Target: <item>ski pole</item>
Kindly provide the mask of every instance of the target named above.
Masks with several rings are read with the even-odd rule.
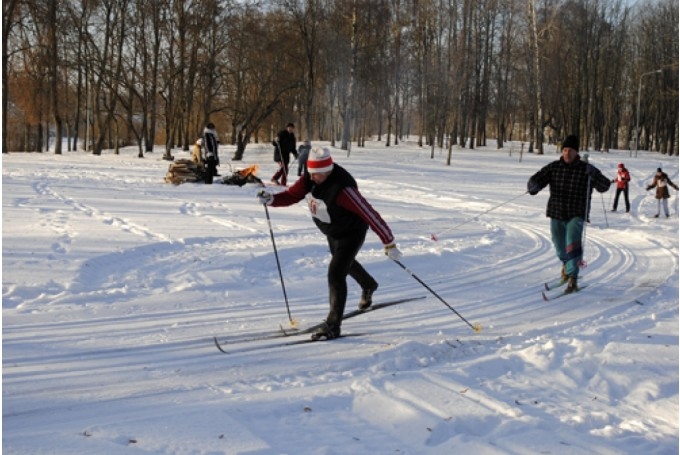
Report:
[[[591,199],[591,190],[592,192],[591,183],[591,175],[588,176],[585,206],[585,214],[582,233],[581,250],[581,258],[578,264],[578,268],[583,268],[587,267],[587,263],[583,258],[585,254],[585,244],[586,238],[587,222],[589,218],[590,207]]]
[[[478,219],[479,217],[499,208],[511,202],[528,193],[528,190],[519,195],[512,198],[483,212],[476,216],[454,226],[446,229],[438,234],[432,233],[431,236],[431,240],[436,241],[438,240],[438,237],[445,233],[449,232],[457,228],[466,224],[471,221]]]
[[[601,195],[603,209],[606,225],[607,228],[609,228],[608,220],[607,217],[607,213],[604,200],[604,197],[602,193],[600,193]]]
[[[287,311],[290,323],[292,327],[297,327],[297,321],[292,318],[290,310],[286,291],[280,263],[275,241],[272,225],[268,209],[266,204],[263,204],[265,211],[269,227],[270,235],[272,242],[277,265],[279,275]]]
[[[403,269],[417,281],[431,293],[436,297],[453,312],[477,333],[480,333],[482,329],[481,325],[478,323],[472,324],[466,319],[439,295],[433,290],[399,260],[393,259],[393,261],[399,265]]]

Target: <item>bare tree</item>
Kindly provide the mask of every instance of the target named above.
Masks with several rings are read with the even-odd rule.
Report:
[[[8,77],[10,73],[10,59],[9,38],[15,28],[17,21],[17,8],[18,0],[3,1],[3,23],[2,50],[3,54],[2,71],[2,95],[3,99],[2,116],[2,153],[9,153],[7,137],[8,135],[8,119],[7,115],[9,106],[9,100]]]
[[[294,36],[284,22],[274,23],[263,20],[262,13],[246,5],[231,30],[230,44],[232,48],[231,56],[235,64],[230,72],[225,75],[228,84],[234,88],[234,93],[228,108],[228,112],[235,127],[237,149],[232,159],[241,160],[251,137],[283,102],[287,94],[303,87],[302,82],[295,77],[296,73],[291,67],[296,63],[289,60],[280,50],[280,42],[293,42]],[[256,51],[252,51],[252,46],[256,46]]]

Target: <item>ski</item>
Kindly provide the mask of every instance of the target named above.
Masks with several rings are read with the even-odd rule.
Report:
[[[407,298],[375,304],[364,310],[357,309],[344,314],[343,317],[343,321],[357,316],[361,314],[367,313],[392,306],[412,301],[424,299],[424,295],[419,297]],[[302,330],[293,330],[287,331],[281,327],[280,329],[286,336],[310,333],[324,326],[324,322],[314,325]]]
[[[583,285],[579,287],[577,291],[571,293],[567,293],[566,290],[562,290],[562,291],[556,294],[550,295],[544,291],[542,292],[542,296],[544,301],[552,301],[565,296],[575,294],[581,291],[587,287],[589,285]]]
[[[350,334],[343,335],[333,340],[324,340],[326,339],[317,340],[309,338],[290,340],[272,343],[242,346],[237,348],[227,350],[218,342],[216,337],[214,338],[215,344],[219,351],[225,354],[237,354],[269,349],[273,349],[315,343],[320,343],[328,341],[333,341],[339,339],[352,337],[365,336],[365,333],[352,333]]]
[[[267,340],[299,335],[308,334],[322,327],[324,324],[323,322],[303,329],[287,329],[281,326],[275,331],[269,331],[252,334],[241,337],[236,337],[226,338],[222,343],[214,336],[214,341],[219,350],[224,352],[220,345],[229,344],[242,343]],[[424,299],[425,296],[405,298],[375,304],[364,310],[357,309],[344,314],[343,320],[349,319],[359,315],[396,305],[408,302]]]

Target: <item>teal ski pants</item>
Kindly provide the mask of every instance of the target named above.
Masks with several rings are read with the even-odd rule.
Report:
[[[552,219],[550,224],[552,241],[557,255],[560,260],[565,266],[566,274],[572,277],[577,277],[583,254],[582,241],[582,237],[584,225],[584,219],[580,217],[574,217],[567,221]]]

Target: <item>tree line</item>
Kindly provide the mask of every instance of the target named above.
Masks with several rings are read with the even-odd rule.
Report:
[[[360,148],[369,137],[393,146],[407,137],[416,137],[420,146],[448,147],[450,161],[452,145],[471,148],[486,145],[487,137],[497,138],[499,148],[508,140],[526,141],[530,152],[543,153],[543,146],[572,133],[580,135],[582,145],[598,151],[613,148],[653,150],[678,155],[678,2],[674,0],[524,0],[11,0],[3,2],[3,154],[11,150],[41,151],[87,150],[95,154],[124,145],[138,145],[140,158],[157,144],[164,144],[167,158],[177,146],[187,151],[209,120],[215,124],[223,142],[237,145],[233,159],[241,160],[249,143],[268,140],[289,121],[296,123],[299,139],[326,140],[350,152],[353,143]]]

